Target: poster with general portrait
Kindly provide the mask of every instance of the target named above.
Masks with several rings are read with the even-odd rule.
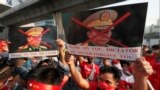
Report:
[[[3,59],[8,58],[9,54],[9,47],[8,47],[10,43],[7,39],[0,39],[0,59]]]
[[[77,12],[73,12],[63,13],[62,15],[63,25],[67,42],[67,48],[68,50],[71,54],[88,56],[99,57],[109,58],[113,59],[117,59],[134,60],[139,57],[140,57],[141,51],[141,47],[143,39],[144,30],[148,4],[146,3],[140,3],[136,4],[133,4],[120,6],[105,8],[89,10]]]
[[[42,56],[52,56],[57,55],[57,47],[55,41],[57,37],[57,31],[55,26],[49,25],[47,26],[42,26],[26,27],[11,27],[9,31],[9,40],[11,41],[10,48],[10,58],[29,57]]]
[[[8,47],[10,43],[10,41],[8,39],[8,34],[6,28],[2,26],[0,26],[0,59],[4,60],[8,60],[9,52],[9,47]],[[0,62],[1,62],[1,61],[0,60]]]

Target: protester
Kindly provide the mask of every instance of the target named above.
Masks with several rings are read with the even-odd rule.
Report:
[[[66,51],[65,47],[65,43],[62,39],[58,39],[57,38],[56,43],[58,47],[59,53],[59,58],[58,67],[57,67],[59,71],[65,72],[63,73],[66,75],[64,81],[67,83],[65,83],[63,88],[61,89],[64,90],[78,90],[78,87],[73,80],[72,75],[71,77],[69,67],[65,60],[65,51]]]
[[[98,82],[89,82],[84,79],[79,72],[75,69],[75,65],[74,65],[73,61],[75,58],[74,56],[68,53],[66,53],[66,57],[65,58],[70,68],[70,69],[72,76],[77,84],[83,89],[86,90],[97,90],[99,88],[101,90],[107,90],[105,89],[111,90],[115,90],[117,88],[118,84],[119,81],[121,76],[121,72],[116,68],[111,66],[106,67],[102,67],[100,70],[99,78]],[[147,77],[153,73],[152,67],[150,65],[143,57],[138,59],[137,59],[134,66],[133,65],[133,69],[135,77],[135,81],[133,86],[133,90],[147,90]]]
[[[146,54],[144,56],[146,60],[150,63],[153,68],[154,72],[151,76],[148,77],[150,78],[148,78],[152,85],[155,90],[156,90],[160,89],[160,67],[159,69],[160,65],[159,62],[157,62],[159,51],[160,53],[159,46],[160,45],[153,45],[151,48],[153,49],[151,50],[146,51]],[[158,78],[155,78],[156,77]]]
[[[62,82],[64,78],[64,73],[59,71],[59,70],[55,68],[52,66],[48,66],[44,67],[36,68],[35,70],[33,69],[27,76],[27,90],[61,90],[63,84]]]
[[[9,89],[8,83],[7,83],[9,78],[12,77],[12,74],[14,70],[12,69],[8,66],[4,66],[0,68],[0,90],[5,90]]]
[[[68,76],[69,74],[69,69],[68,65],[65,60],[65,43],[62,39],[58,39],[57,38],[56,43],[58,47],[59,53],[59,57],[58,55],[59,59],[57,68],[61,71],[65,73],[64,74]]]
[[[104,58],[103,61],[102,61],[104,66],[112,66],[111,61],[110,59],[106,58]]]
[[[117,67],[119,70],[122,70],[122,67],[120,63],[120,60],[116,59],[113,59],[115,60],[111,60],[113,61],[111,62],[113,66]]]
[[[131,67],[132,63],[131,61],[127,61],[124,60],[120,61],[122,68],[121,72],[122,74],[121,78],[119,82],[119,88],[118,86],[119,90],[128,90],[129,89],[130,90],[134,87],[132,87],[134,83],[134,77],[132,71],[133,73],[132,66]]]
[[[142,45],[142,54],[143,56],[146,55],[146,52],[151,49],[149,47],[148,45]]]
[[[156,44],[156,45],[151,46],[151,48],[153,52],[153,53],[158,54],[158,53],[160,50],[160,45]]]
[[[18,76],[20,75],[15,74],[15,68],[13,67],[8,66],[4,66],[0,68],[0,90],[24,90],[24,81]]]
[[[22,66],[25,64],[27,59],[25,58],[17,58],[17,60],[15,62],[15,73],[19,75],[21,78],[25,78],[25,76],[29,73],[30,69],[26,68],[28,67]]]
[[[87,57],[87,62],[85,62],[84,58],[81,56],[79,56],[79,59],[78,59],[80,63],[80,70],[83,78],[84,78],[89,81],[96,81],[97,79],[98,74],[99,76],[99,66],[94,63],[94,58],[92,57]]]

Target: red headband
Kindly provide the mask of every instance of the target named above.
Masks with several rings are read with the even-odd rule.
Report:
[[[28,89],[31,90],[60,90],[60,86],[56,85],[49,85],[38,82],[34,80],[29,80],[28,85]]]

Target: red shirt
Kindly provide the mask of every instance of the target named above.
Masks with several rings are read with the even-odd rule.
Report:
[[[81,71],[82,77],[86,79],[87,79],[91,72],[93,67],[93,65],[89,64],[88,63],[83,61],[84,62],[80,63]],[[97,77],[98,74],[99,76],[99,66],[95,64],[94,63],[95,67],[94,80],[97,80],[96,76]]]
[[[93,82],[89,82],[89,85],[90,89],[88,90],[99,90],[98,87],[98,82],[91,81]],[[104,89],[103,87],[103,90],[115,90],[115,88],[110,86],[108,86]],[[100,87],[102,88],[101,85]]]
[[[97,83],[95,82],[89,82],[89,84],[90,90],[97,90],[98,88]]]
[[[157,61],[156,63],[156,54],[153,54],[153,55],[149,57],[150,56],[145,56],[145,59],[150,62],[150,63],[152,67],[155,72],[154,74],[153,72],[153,74],[149,76],[149,81],[150,81],[152,85],[155,90],[160,90],[160,65]]]
[[[123,80],[120,80],[118,88],[118,90],[130,90],[132,88],[133,84],[134,83],[130,83]]]
[[[154,67],[156,63],[156,59],[157,55],[154,53],[153,55],[149,56],[144,56],[145,59],[150,63],[152,67]]]

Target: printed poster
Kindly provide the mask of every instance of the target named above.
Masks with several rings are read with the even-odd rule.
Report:
[[[10,28],[9,33],[9,40],[11,41],[10,48],[10,53],[9,57],[12,58],[27,57],[44,56],[53,56],[58,54],[57,51],[57,47],[55,41],[57,37],[57,33],[56,28],[57,27],[53,26],[47,25],[49,26],[42,26],[26,27],[14,27]]]
[[[79,12],[75,12],[63,13],[62,16],[63,24],[65,32],[65,34],[67,42],[67,50],[72,54],[79,55],[96,57],[100,57],[114,59],[130,60],[134,60],[139,57],[140,57],[141,53],[141,47],[143,39],[144,30],[148,4],[146,3],[137,3],[139,4],[134,4],[119,6],[114,7],[89,10]]]
[[[0,59],[7,59],[9,55],[9,47],[8,47],[10,43],[8,40],[4,39],[0,39]]]

